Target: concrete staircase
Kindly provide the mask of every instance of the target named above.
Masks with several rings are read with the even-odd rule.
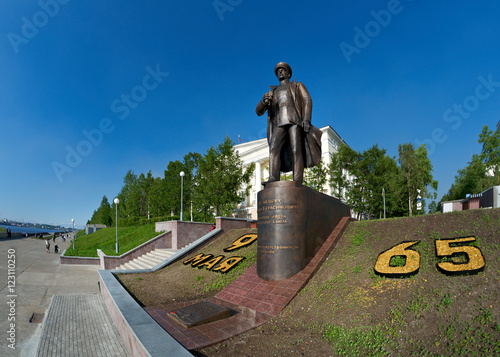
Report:
[[[156,249],[119,266],[114,270],[128,270],[145,269],[149,269],[153,267],[174,255],[178,250],[174,249]]]

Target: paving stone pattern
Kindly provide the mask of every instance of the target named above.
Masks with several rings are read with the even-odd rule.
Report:
[[[97,356],[118,357],[130,356],[123,344],[119,335],[106,309],[101,295],[54,295],[46,318],[36,356],[41,357],[64,356],[93,357]]]
[[[320,267],[334,247],[351,220],[345,216],[340,222],[314,257],[302,271],[287,279],[279,281],[265,281],[257,276],[256,263],[213,298],[206,299],[214,303],[226,306],[240,312],[228,318],[189,329],[183,327],[168,317],[170,311],[196,303],[200,300],[163,306],[149,307],[144,308],[165,330],[188,350],[193,350],[205,347],[224,340],[261,325],[280,313],[305,285]]]

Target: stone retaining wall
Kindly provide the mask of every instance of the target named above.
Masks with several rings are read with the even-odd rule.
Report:
[[[182,221],[168,221],[164,222],[157,222],[155,228],[157,232],[162,231],[172,231],[172,246],[169,248],[176,249],[180,249],[196,240],[209,232],[212,225],[211,223],[190,222]]]
[[[104,253],[98,248],[98,253],[101,267],[106,270],[111,269],[115,269],[121,265],[141,256],[150,252],[156,249],[164,249],[171,248],[172,244],[172,232],[171,231],[160,234],[156,237],[125,253],[119,256],[109,256]]]
[[[60,263],[63,264],[72,264],[77,265],[75,264],[81,265],[79,264],[90,265],[100,265],[100,261],[99,258],[95,257],[82,257],[68,256],[64,256],[66,250],[61,254],[60,259]]]
[[[99,270],[100,289],[104,302],[113,321],[125,345],[132,356],[141,356],[159,357],[166,356],[187,357],[192,355],[160,326],[144,310],[127,292],[110,271]]]
[[[223,230],[223,231],[227,231],[231,229],[255,228],[256,228],[256,221],[252,220],[236,218],[220,217],[216,217],[216,228],[219,228]]]
[[[24,236],[24,234],[20,232],[12,232],[11,234],[11,238],[25,237]],[[0,232],[0,239],[5,238],[7,238],[7,232]]]

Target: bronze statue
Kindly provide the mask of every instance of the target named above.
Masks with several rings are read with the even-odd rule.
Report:
[[[305,86],[300,82],[290,81],[292,73],[291,67],[286,62],[279,62],[275,68],[275,74],[280,82],[279,86],[270,86],[271,90],[263,95],[263,97],[256,107],[256,114],[262,116],[267,110],[268,114],[268,126],[267,135],[269,146],[269,168],[270,174],[268,182],[280,181],[280,172],[286,172],[293,171],[293,180],[302,185],[304,167],[312,167],[318,164],[321,158],[321,138],[322,132],[317,128],[311,125],[312,100]]]

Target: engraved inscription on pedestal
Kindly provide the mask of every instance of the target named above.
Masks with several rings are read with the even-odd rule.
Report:
[[[223,306],[212,303],[208,301],[201,301],[201,302],[182,308],[176,310],[170,311],[169,316],[184,327],[189,328],[220,320],[231,316],[231,309]]]
[[[306,227],[305,222],[304,197],[302,187],[298,187],[297,183],[284,181],[269,184],[258,196],[258,225],[257,272],[258,276],[266,280],[282,280],[297,273],[305,267],[305,247],[304,236]]]
[[[349,216],[349,207],[335,198],[323,194],[301,185],[294,181],[277,181],[266,184],[266,188],[258,193],[258,222],[257,275],[264,280],[273,281],[286,279],[300,272],[309,262],[321,247],[342,217]]]

